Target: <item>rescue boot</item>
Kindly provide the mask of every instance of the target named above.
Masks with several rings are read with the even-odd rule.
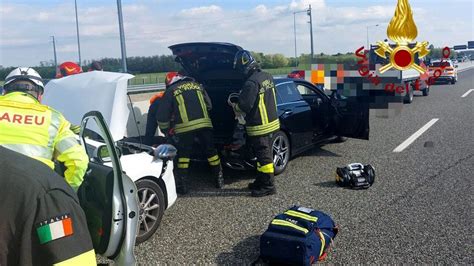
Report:
[[[222,189],[224,186],[224,180],[223,173],[224,172],[220,171],[217,176],[216,179],[216,188]]]
[[[256,190],[260,188],[261,184],[259,180],[257,179],[251,183],[248,184],[248,189],[252,190]]]
[[[215,178],[215,186],[220,189],[224,187],[224,181],[223,170],[221,165],[220,163],[217,165],[211,166],[211,170]]]
[[[189,192],[188,187],[186,183],[186,175],[187,171],[186,170],[178,169],[177,173],[179,174],[175,175],[176,186],[176,190],[178,194],[184,195],[188,193]]]
[[[257,187],[256,189],[252,189],[251,194],[252,197],[262,197],[264,196],[276,194],[276,189],[274,185],[274,174],[272,173],[259,173],[255,182]],[[249,186],[250,188],[250,183]]]
[[[254,181],[253,182],[248,184],[248,189],[252,190],[256,190],[260,188],[262,185],[262,175],[261,173],[257,171],[257,175]]]
[[[177,181],[176,189],[177,193],[183,195],[188,194],[189,192],[187,185],[182,180],[178,182]]]
[[[254,197],[262,197],[264,196],[276,194],[276,190],[275,186],[262,186],[257,189],[251,191],[251,196]]]

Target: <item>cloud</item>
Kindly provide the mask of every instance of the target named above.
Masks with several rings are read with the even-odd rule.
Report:
[[[206,6],[196,7],[188,9],[184,9],[179,12],[183,15],[190,16],[200,16],[204,15],[220,13],[222,10],[222,8],[216,5],[209,5],[211,6]]]
[[[72,53],[72,52],[76,53],[78,48],[77,45],[69,44],[67,45],[58,45],[57,48],[57,52],[59,52]]]
[[[306,10],[312,4],[314,41],[315,52],[333,53],[353,51],[366,43],[366,25],[380,24],[380,27],[370,27],[369,38],[372,43],[386,38],[386,28],[395,10],[395,5],[366,4],[362,6],[359,2],[343,1],[344,5],[322,0],[279,0],[277,6],[270,0],[260,0],[258,4],[235,7],[224,4],[192,7],[178,6],[176,2],[165,0],[148,0],[123,5],[126,42],[128,56],[141,56],[161,54],[170,54],[168,46],[177,43],[199,41],[218,41],[235,43],[247,49],[268,53],[282,53],[288,56],[294,56],[293,12]],[[6,3],[0,6],[0,20],[2,27],[0,34],[0,65],[36,65],[40,61],[49,61],[52,57],[51,35],[56,36],[58,55],[58,61],[77,60],[77,46],[74,9],[73,3],[64,3],[54,6],[11,4]],[[120,46],[115,1],[105,5],[102,0],[93,6],[78,5],[81,40],[81,52],[83,59],[94,59],[106,57],[120,57]],[[444,7],[417,5],[413,1],[412,6],[419,33],[417,40],[425,40],[438,46],[450,44],[465,43],[466,39],[472,39],[472,14],[461,8],[465,2]],[[310,47],[308,17],[305,12],[296,14],[296,36],[298,53],[309,53]],[[449,20],[433,19],[438,16],[443,17],[447,12],[456,13],[458,17]],[[17,14],[29,14],[28,19]],[[458,14],[464,12],[469,15]]]

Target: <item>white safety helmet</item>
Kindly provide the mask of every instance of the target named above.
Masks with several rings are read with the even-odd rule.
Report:
[[[24,89],[20,89],[10,88],[7,86],[15,81],[21,81],[19,80],[29,81],[33,82],[36,86],[35,90],[40,93],[42,94],[44,91],[44,85],[42,77],[33,68],[27,67],[19,67],[10,72],[5,79],[5,82],[3,86],[5,91],[14,91],[18,90],[22,91]]]

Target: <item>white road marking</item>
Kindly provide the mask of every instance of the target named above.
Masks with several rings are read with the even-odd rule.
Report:
[[[393,152],[401,152],[411,144],[426,131],[440,119],[438,118],[434,118],[417,131],[406,140],[393,150]]]
[[[473,91],[474,91],[474,89],[471,89],[469,90],[461,96],[463,98],[467,96]]]

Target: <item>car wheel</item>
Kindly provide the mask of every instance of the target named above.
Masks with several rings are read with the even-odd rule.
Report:
[[[290,157],[290,143],[288,137],[283,131],[279,131],[274,134],[273,133],[272,148],[273,152],[274,172],[275,175],[281,174],[286,168],[288,164]]]
[[[456,83],[456,79],[454,77],[451,81],[451,84],[455,84]]]
[[[139,202],[140,207],[139,214],[139,228],[137,237],[136,244],[139,244],[149,239],[155,232],[159,226],[165,209],[165,205],[164,194],[162,190],[159,185],[151,180],[147,179],[137,180],[136,184],[138,192]]]
[[[409,85],[407,94],[404,99],[404,103],[406,103],[411,104],[413,101],[414,95],[413,90]]]
[[[422,92],[423,96],[428,96],[429,94],[430,89],[431,88],[427,87],[423,89]]]

